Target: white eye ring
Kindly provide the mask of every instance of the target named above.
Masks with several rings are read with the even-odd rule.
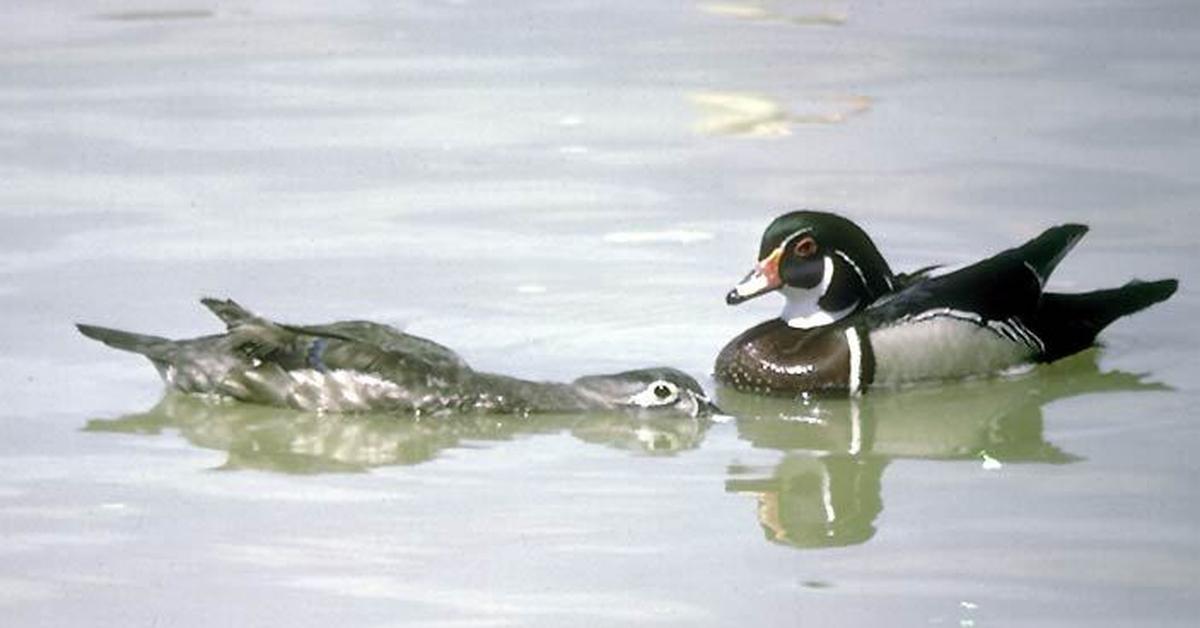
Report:
[[[678,398],[678,387],[671,382],[664,380],[657,380],[650,383],[640,392],[629,399],[629,404],[645,408],[673,404]]]

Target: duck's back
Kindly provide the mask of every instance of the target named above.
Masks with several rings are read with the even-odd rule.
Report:
[[[386,352],[401,354],[425,363],[435,370],[459,370],[469,368],[466,362],[451,349],[433,341],[406,333],[386,324],[363,320],[350,320],[317,325],[295,325],[275,323],[259,317],[231,299],[204,298],[200,301],[231,329],[252,325],[270,325],[304,336],[324,337],[354,342]]]
[[[406,333],[386,324],[360,320],[349,320],[320,325],[302,326],[290,326],[295,330],[317,336],[327,336],[349,340],[377,347],[384,351],[404,354],[428,363],[439,368],[455,369],[468,368],[467,363],[453,350],[432,340]]]

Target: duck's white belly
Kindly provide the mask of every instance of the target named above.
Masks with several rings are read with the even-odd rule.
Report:
[[[901,321],[894,325],[871,331],[869,336],[875,359],[874,386],[886,386],[926,380],[951,379],[998,372],[1016,365],[1029,362],[1037,353],[1029,343],[1014,341],[996,327],[1007,323],[993,323],[991,327],[962,316],[933,311]]]

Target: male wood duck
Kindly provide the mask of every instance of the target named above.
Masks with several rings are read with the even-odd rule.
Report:
[[[230,300],[202,299],[203,303],[227,324],[227,333],[178,341],[83,324],[76,325],[83,334],[115,348],[144,355],[152,362],[169,388],[187,393],[210,394],[242,401],[312,411],[345,412],[404,412],[418,416],[441,415],[457,412],[536,413],[626,410],[650,416],[711,416],[716,409],[695,379],[676,369],[661,367],[582,377],[570,383],[536,382],[476,371],[450,349],[432,341],[398,331],[390,326],[364,321],[346,321],[320,326],[298,326],[275,323],[253,314]]]
[[[1092,346],[1098,333],[1114,320],[1169,298],[1178,287],[1175,279],[1146,282],[1134,280],[1118,288],[1073,294],[1043,292],[1045,282],[1059,262],[1087,231],[1086,225],[1069,224],[1053,227],[1027,243],[961,269],[934,277],[932,266],[907,274],[894,274],[868,235],[850,220],[831,213],[797,210],[774,219],[763,235],[756,267],[725,297],[731,306],[772,291],[780,291],[786,300],[781,316],[750,328],[730,341],[717,356],[714,375],[719,382],[743,391],[783,395],[825,392],[859,394],[870,388],[994,373],[1022,364],[1053,361]]]

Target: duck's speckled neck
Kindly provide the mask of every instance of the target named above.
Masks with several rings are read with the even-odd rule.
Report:
[[[465,406],[489,411],[508,412],[575,412],[602,409],[610,407],[591,396],[585,394],[573,385],[554,382],[538,382],[490,373],[476,373],[472,379],[469,396],[473,400],[466,402]]]

